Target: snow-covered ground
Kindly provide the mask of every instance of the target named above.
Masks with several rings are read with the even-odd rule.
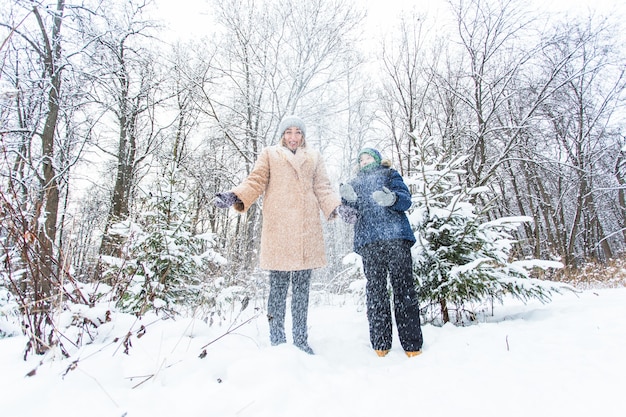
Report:
[[[298,416],[356,416],[483,416],[623,416],[626,384],[626,287],[555,295],[551,303],[506,301],[504,306],[495,306],[494,315],[481,319],[479,324],[464,327],[424,325],[424,354],[407,359],[396,339],[390,355],[379,359],[369,347],[366,315],[350,295],[336,300],[316,295],[310,310],[310,342],[317,355],[310,356],[289,345],[269,347],[267,323],[261,308],[258,314],[251,305],[233,325],[253,319],[234,331],[192,320],[162,321],[146,318],[139,323],[124,315],[99,327],[97,339],[70,359],[48,360],[31,356],[23,361],[24,338],[20,336],[0,339],[0,415],[4,417],[59,416],[65,417],[222,416]],[[129,332],[131,345],[125,354],[124,339]],[[25,376],[34,369],[35,376]]]

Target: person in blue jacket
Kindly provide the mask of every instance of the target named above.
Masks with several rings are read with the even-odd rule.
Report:
[[[364,272],[367,280],[366,289],[366,301],[371,345],[379,357],[386,356],[391,349],[392,341],[392,321],[390,301],[388,290],[388,277],[392,287],[394,312],[400,342],[407,356],[412,357],[421,353],[423,341],[420,321],[418,297],[413,277],[411,249],[416,240],[405,212],[412,205],[410,192],[399,172],[390,167],[390,161],[382,161],[381,154],[374,148],[363,148],[358,155],[359,171],[357,176],[346,184],[341,185],[340,192],[344,204],[355,209],[357,214],[354,225],[354,251],[362,257]]]

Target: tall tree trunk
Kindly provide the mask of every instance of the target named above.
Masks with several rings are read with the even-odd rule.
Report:
[[[447,299],[443,298],[439,301],[442,315],[442,319],[444,324],[450,322],[449,311],[446,300]]]
[[[626,153],[622,148],[617,159],[614,171],[617,181],[619,185],[618,190],[618,195],[619,219],[621,227],[621,230],[624,241],[626,241]]]
[[[59,191],[54,163],[55,159],[55,149],[54,144],[60,105],[59,101],[61,85],[61,30],[65,1],[58,0],[56,11],[54,15],[51,37],[49,37],[42,17],[37,6],[33,7],[33,12],[37,19],[45,47],[43,54],[44,64],[46,73],[50,78],[50,83],[47,101],[48,110],[43,131],[41,135],[43,176],[41,180],[42,184],[42,202],[36,205],[44,210],[36,218],[44,217],[43,227],[38,227],[37,238],[39,249],[39,259],[36,266],[37,270],[33,278],[34,300],[34,307],[36,328],[32,330],[34,336],[33,341],[36,353],[43,353],[50,343],[46,343],[43,326],[49,321],[48,313],[51,308],[53,281],[58,278],[59,269],[55,261],[55,245],[59,204]]]

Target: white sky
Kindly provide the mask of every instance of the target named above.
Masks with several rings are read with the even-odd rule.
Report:
[[[160,16],[170,23],[172,29],[179,35],[198,36],[209,34],[211,30],[210,18],[211,0],[157,0],[159,4]],[[431,16],[436,16],[439,10],[446,7],[448,0],[358,0],[357,4],[362,5],[368,9],[368,24],[373,30],[390,25],[402,14],[412,9],[427,13]],[[535,4],[537,9],[549,12],[566,12],[574,14],[585,13],[590,9],[613,14],[617,12],[621,14],[626,11],[626,2],[611,0],[528,0],[528,3]]]

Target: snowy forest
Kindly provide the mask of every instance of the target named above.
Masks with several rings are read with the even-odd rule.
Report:
[[[165,317],[194,315],[210,323],[222,320],[224,312],[262,300],[267,290],[266,273],[257,267],[262,200],[243,215],[213,207],[213,196],[238,184],[251,170],[262,148],[276,143],[279,121],[293,113],[307,121],[307,142],[322,153],[334,187],[354,176],[357,153],[363,146],[375,146],[404,177],[415,199],[409,216],[419,242],[414,249],[415,276],[426,321],[438,323],[471,321],[471,302],[511,295],[546,300],[564,278],[589,263],[607,264],[620,259],[626,247],[626,139],[623,132],[626,78],[625,29],[619,14],[590,10],[584,14],[548,13],[519,0],[451,0],[443,2],[436,15],[420,9],[405,10],[380,32],[370,31],[368,10],[357,0],[207,0],[206,31],[203,37],[175,38],[157,12],[159,4],[152,0],[0,0],[0,245],[0,338],[22,332],[30,338],[26,353],[41,354],[55,346],[65,353],[89,339],[90,331],[118,311],[138,315],[153,311]],[[324,224],[329,267],[315,271],[315,289],[332,293],[348,292],[361,273],[352,251],[351,226],[335,220]],[[116,304],[117,310],[93,315],[89,310],[102,301]],[[73,311],[72,322],[58,323],[54,311]]]

